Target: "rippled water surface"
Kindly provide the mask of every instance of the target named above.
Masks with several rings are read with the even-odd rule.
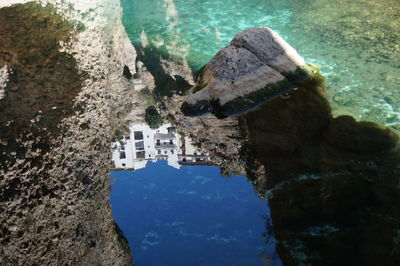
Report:
[[[254,26],[268,26],[280,33],[309,62],[320,66],[327,79],[327,86],[335,114],[350,114],[359,119],[373,121],[396,128],[400,128],[400,68],[400,2],[396,0],[357,0],[353,1],[305,0],[225,0],[221,1],[207,0],[145,0],[122,0],[124,11],[124,23],[130,37],[137,46],[141,43],[158,47],[161,52],[188,60],[192,68],[196,70],[209,61],[216,52],[227,44],[237,32]]]
[[[254,192],[250,183],[246,181],[244,176],[232,177],[228,178],[221,176],[217,167],[197,166],[184,166],[179,171],[167,165],[167,161],[160,161],[156,163],[149,163],[146,168],[133,172],[114,172],[110,174],[114,181],[112,187],[111,202],[115,219],[127,238],[135,259],[135,265],[264,265],[268,263],[272,265],[282,265],[275,251],[274,239],[266,231],[270,223],[269,209],[266,201],[260,200]]]

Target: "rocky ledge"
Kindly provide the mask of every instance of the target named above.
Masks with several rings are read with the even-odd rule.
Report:
[[[107,173],[110,160],[109,143],[114,129],[123,115],[130,110],[132,85],[124,76],[124,71],[135,72],[135,52],[128,39],[121,23],[121,9],[117,0],[79,1],[49,0],[41,1],[5,0],[0,2],[0,243],[0,265],[131,265],[132,261],[127,242],[113,220],[109,203],[109,183]]]
[[[230,45],[219,51],[209,63],[200,70],[198,81],[181,108],[182,112],[186,115],[196,116],[210,112],[221,118],[241,113],[253,109],[264,102],[286,93],[296,88],[297,84],[312,78],[313,72],[311,66],[307,65],[302,57],[284,40],[274,31],[265,27],[247,29],[235,35]]]

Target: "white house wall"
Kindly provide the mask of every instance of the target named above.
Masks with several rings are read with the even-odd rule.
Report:
[[[145,167],[148,160],[155,161],[164,157],[167,156],[168,165],[179,169],[178,153],[180,152],[179,148],[181,144],[180,141],[180,136],[178,133],[174,133],[173,143],[175,146],[173,149],[167,148],[156,149],[156,144],[155,133],[168,134],[168,128],[173,126],[170,124],[165,124],[158,128],[153,130],[146,124],[135,124],[130,127],[129,140],[124,137],[123,140],[125,149],[126,159],[120,159],[121,146],[119,142],[112,143],[112,147],[118,147],[113,151],[112,158],[116,169],[140,169]],[[144,141],[144,146],[145,158],[137,158],[135,143],[139,141]],[[143,140],[135,139],[134,132],[136,131],[141,131],[143,135]],[[169,143],[169,140],[161,140],[161,143]],[[159,149],[162,154],[157,154]]]

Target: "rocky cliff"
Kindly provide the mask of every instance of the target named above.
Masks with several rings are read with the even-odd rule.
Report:
[[[109,187],[107,172],[110,160],[109,143],[113,130],[124,114],[130,110],[133,86],[123,74],[127,72],[135,73],[135,52],[128,39],[121,23],[121,9],[118,2],[110,0],[80,1],[51,0],[34,2],[22,1],[1,1],[0,6],[0,200],[0,265],[130,265],[132,261],[127,242],[113,220],[109,203]]]

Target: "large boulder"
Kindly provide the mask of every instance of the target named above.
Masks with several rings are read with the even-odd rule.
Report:
[[[309,79],[311,75],[308,66],[295,50],[276,33],[268,28],[252,28],[239,33],[235,36],[230,45],[220,50],[208,64],[200,70],[198,81],[183,104],[181,109],[184,114],[192,116],[200,115],[210,112],[221,118],[249,111],[264,102],[286,93],[296,87],[297,84]]]
[[[237,47],[241,47],[248,50],[260,59],[265,64],[279,72],[292,82],[301,82],[308,78],[308,68],[303,58],[298,54],[296,50],[292,47],[276,32],[266,27],[260,27],[258,28],[251,28],[236,34],[230,45]]]

